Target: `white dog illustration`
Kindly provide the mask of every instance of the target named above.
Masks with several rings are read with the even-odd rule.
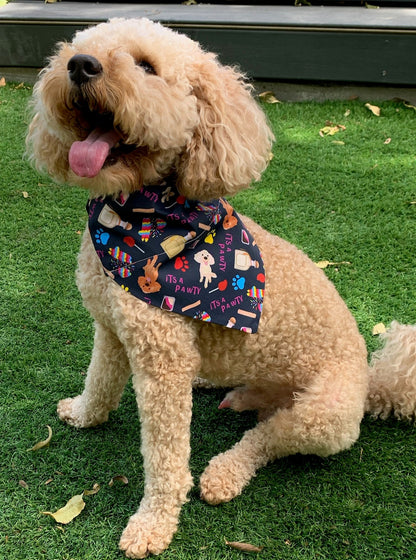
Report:
[[[215,261],[213,257],[207,250],[202,250],[195,254],[194,258],[200,265],[199,272],[200,270],[200,282],[204,282],[204,288],[207,288],[212,279],[218,276],[211,270],[211,265],[215,264]]]

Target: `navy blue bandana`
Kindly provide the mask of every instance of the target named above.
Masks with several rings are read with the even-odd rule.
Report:
[[[257,332],[263,304],[265,277],[264,267],[259,248],[240,218],[226,200],[219,199],[204,203],[185,199],[173,186],[165,184],[161,186],[145,187],[131,194],[91,200],[88,204],[90,234],[97,254],[106,273],[125,290],[147,303],[169,311],[251,333]]]

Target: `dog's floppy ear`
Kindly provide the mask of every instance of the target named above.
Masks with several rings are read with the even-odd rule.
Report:
[[[202,251],[197,252],[194,256],[194,260],[198,263],[201,263],[202,259]]]
[[[182,194],[191,199],[209,200],[223,196],[229,196],[250,185],[252,181],[259,179],[269,160],[273,135],[267,123],[265,116],[251,95],[251,87],[245,83],[243,76],[233,68],[220,65],[212,53],[201,53],[201,58],[193,66],[188,75],[197,100],[200,120],[192,138],[183,154],[178,170],[179,187]]]
[[[51,134],[40,114],[36,112],[30,124],[26,140],[26,148],[25,155],[34,167],[40,171],[49,173],[55,180],[65,182],[67,179],[67,154],[64,149],[62,143],[57,141],[57,138]]]

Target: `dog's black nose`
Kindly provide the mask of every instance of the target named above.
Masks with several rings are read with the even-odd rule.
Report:
[[[101,63],[97,59],[92,56],[84,54],[77,54],[70,59],[67,65],[67,67],[71,81],[78,85],[80,85],[101,74],[103,70]]]

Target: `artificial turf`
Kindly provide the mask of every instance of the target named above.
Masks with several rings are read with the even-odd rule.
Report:
[[[74,281],[76,257],[84,224],[87,194],[79,189],[54,184],[31,169],[22,158],[30,88],[11,85],[0,88],[0,236],[1,240],[0,373],[0,557],[9,560],[112,560],[123,557],[116,545],[128,518],[136,510],[144,489],[138,417],[132,387],[128,384],[120,408],[100,427],[79,431],[60,422],[55,412],[58,399],[81,392],[92,343],[92,321],[82,306]],[[415,214],[416,210],[415,109],[399,101],[377,103],[382,112],[378,118],[364,106],[368,99],[343,102],[264,105],[276,136],[274,156],[260,184],[234,198],[234,207],[305,250],[313,260],[337,262],[326,269],[356,318],[371,351],[379,342],[371,333],[374,324],[394,320],[416,324]],[[243,541],[264,547],[260,559],[399,560],[416,558],[416,507],[415,430],[413,424],[365,419],[359,441],[349,450],[332,457],[295,456],[278,461],[262,469],[241,496],[227,504],[212,508],[199,499],[197,481],[210,457],[230,447],[254,421],[254,416],[216,409],[224,392],[203,390],[195,393],[191,466],[196,485],[182,511],[179,530],[162,559],[241,559],[248,555],[225,546],[225,541]],[[85,510],[66,527],[40,512],[53,511],[96,482],[102,487],[97,494],[85,497]],[[47,435],[46,425],[53,427],[51,446],[35,452],[27,450]],[[346,127],[333,136],[322,136],[318,133],[329,121]],[[116,473],[128,477],[129,484],[107,484]]]

